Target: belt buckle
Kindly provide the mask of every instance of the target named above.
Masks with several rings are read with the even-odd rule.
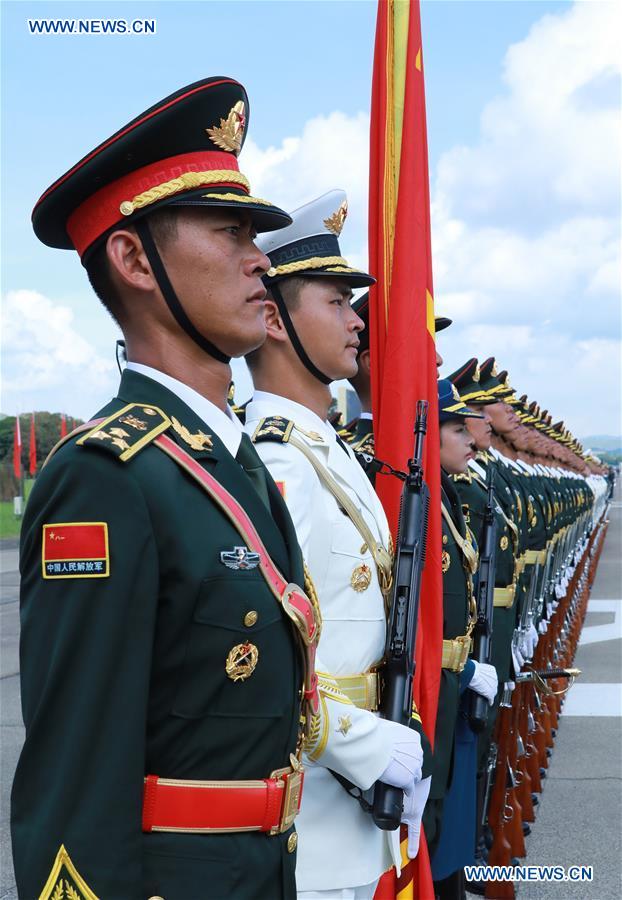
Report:
[[[277,826],[270,830],[270,835],[283,833],[291,827],[297,815],[300,805],[304,779],[304,771],[301,765],[298,769],[289,768],[277,770],[271,774],[271,778],[275,778],[284,784],[283,797],[280,820]]]

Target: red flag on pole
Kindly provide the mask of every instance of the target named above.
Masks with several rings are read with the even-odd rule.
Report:
[[[60,437],[61,439],[67,435],[67,424],[65,414],[61,413],[60,418]]]
[[[36,439],[35,428],[35,418],[33,412],[31,416],[29,447],[29,473],[31,477],[34,477],[37,467]]]
[[[21,455],[22,447],[19,415],[16,415],[13,448],[13,469],[16,479],[20,480],[22,472],[21,463]]]
[[[372,373],[372,402],[377,456],[402,470],[415,447],[413,430],[418,399],[429,400],[428,427],[424,460],[425,478],[431,494],[427,552],[421,590],[414,696],[428,738],[433,742],[441,665],[443,613],[441,561],[440,470],[437,382],[431,254],[431,234],[426,121],[419,0],[379,0],[378,7],[372,89],[370,152],[369,235],[369,269],[379,281],[370,291],[370,342]],[[423,836],[417,860],[406,864],[398,881],[393,880],[391,897],[434,898],[427,848]],[[377,488],[394,534],[397,527],[401,483],[395,478],[378,479]],[[403,860],[407,862],[403,841]]]

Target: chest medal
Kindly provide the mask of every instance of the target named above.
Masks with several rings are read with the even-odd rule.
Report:
[[[356,592],[360,593],[368,589],[371,583],[372,577],[371,568],[365,564],[361,564],[353,570],[350,581],[352,587]]]
[[[255,670],[258,660],[259,653],[258,649],[254,644],[247,642],[233,647],[227,656],[225,668],[228,677],[234,681],[243,681],[250,677]]]

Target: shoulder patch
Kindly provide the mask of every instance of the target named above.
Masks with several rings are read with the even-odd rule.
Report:
[[[262,419],[256,429],[252,437],[252,442],[255,443],[268,441],[284,443],[288,443],[294,424],[292,421],[277,415]]]
[[[110,560],[107,522],[74,522],[72,523],[49,523],[43,525],[42,544],[42,575],[44,579],[91,578],[104,578],[110,576]]]
[[[452,480],[455,482],[461,482],[471,484],[472,482],[472,478],[471,474],[467,472],[467,473],[456,474],[451,476]]]
[[[40,895],[39,900],[62,900],[62,898],[71,898],[71,900],[98,900],[95,894],[88,886],[77,870],[64,846],[61,845],[46,883]]]
[[[126,462],[171,426],[171,421],[158,407],[133,403],[116,412],[78,439],[77,445],[91,447],[96,446],[104,449],[111,453],[121,461]]]

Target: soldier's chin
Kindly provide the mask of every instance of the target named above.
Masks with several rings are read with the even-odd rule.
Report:
[[[230,340],[230,347],[221,346],[222,351],[234,358],[240,358],[260,348],[265,343],[266,337],[266,330],[264,321],[262,316],[255,329],[247,328],[243,334],[236,336],[236,340]]]

